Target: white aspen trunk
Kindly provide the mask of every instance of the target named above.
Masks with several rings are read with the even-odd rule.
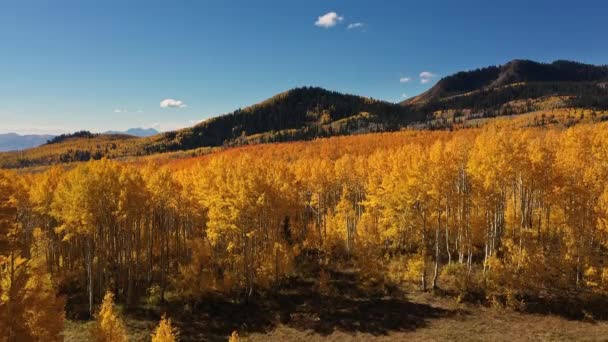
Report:
[[[434,274],[433,276],[432,287],[434,291],[437,288],[438,270],[440,254],[439,242],[441,223],[441,211],[438,211],[438,220],[437,225],[435,231],[435,257]]]
[[[89,312],[89,313],[92,318],[93,312],[93,291],[92,270],[92,259],[91,255],[92,251],[91,237],[87,237],[87,267],[88,289]]]
[[[427,285],[426,275],[427,261],[426,251],[427,249],[427,244],[426,223],[426,213],[423,213],[423,228],[422,232],[423,240],[423,254],[422,252],[423,260],[423,266],[421,278],[421,286],[423,291],[426,291]]]
[[[446,252],[448,256],[448,264],[451,264],[451,256],[449,240],[449,204],[448,206],[449,201],[449,197],[447,198],[446,199],[446,215],[445,232]]]

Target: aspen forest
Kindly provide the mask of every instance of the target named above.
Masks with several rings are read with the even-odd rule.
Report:
[[[530,303],[558,301],[562,298],[604,298],[608,292],[608,124],[580,124],[569,128],[515,128],[500,121],[482,127],[450,131],[406,131],[320,139],[312,141],[239,147],[188,159],[124,162],[105,159],[50,167],[34,173],[0,170],[0,334],[7,341],[61,341],[65,316],[99,320],[98,341],[121,341],[124,328],[111,311],[115,302],[127,311],[145,305],[167,306],[185,302],[192,311],[212,294],[240,304],[279,292],[298,278],[309,280],[316,293],[331,297],[339,269],[356,275],[355,285],[371,296],[384,296],[400,288],[430,292],[441,291],[459,302],[473,302],[492,307],[525,310]],[[170,314],[160,322],[156,335],[173,337]]]
[[[608,1],[591,0],[563,3],[548,0],[474,1],[267,0],[95,1],[69,0],[0,1],[0,342],[447,342],[608,341],[608,43]]]

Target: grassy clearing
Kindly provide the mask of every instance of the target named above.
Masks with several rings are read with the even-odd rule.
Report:
[[[357,288],[355,275],[346,273],[334,273],[330,292],[321,294],[313,281],[295,279],[273,294],[269,293],[252,299],[247,303],[230,301],[220,296],[212,296],[199,303],[172,303],[164,308],[141,310],[123,315],[132,341],[148,341],[161,313],[167,311],[181,332],[181,341],[225,341],[233,330],[238,330],[242,340],[249,341],[485,341],[608,341],[608,320],[573,320],[557,315],[524,313],[492,308],[476,304],[459,303],[451,297],[417,291],[372,297],[362,289]],[[90,340],[89,330],[92,323],[81,321],[66,321],[65,340],[69,342]]]
[[[427,325],[418,329],[403,332],[395,331],[390,331],[386,334],[376,335],[357,331],[353,332],[336,330],[326,336],[312,331],[302,331],[288,326],[282,325],[267,334],[255,333],[248,336],[247,341],[404,341],[569,341],[608,341],[608,326],[607,322],[595,323],[590,323],[578,321],[569,321],[559,317],[533,315],[476,308],[468,314],[429,320]]]

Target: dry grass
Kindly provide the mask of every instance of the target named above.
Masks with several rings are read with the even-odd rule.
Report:
[[[436,296],[429,293],[410,293],[407,297],[407,304],[399,314],[404,317],[404,322],[416,322],[407,326],[397,325],[393,327],[389,322],[378,322],[376,308],[371,308],[370,312],[360,311],[330,317],[327,325],[320,321],[323,315],[327,316],[327,310],[333,314],[341,311],[333,308],[321,308],[326,313],[313,317],[305,317],[294,312],[287,322],[274,324],[268,329],[253,328],[249,332],[244,324],[238,333],[243,341],[373,341],[543,341],[608,341],[608,321],[590,322],[566,319],[559,316],[530,314],[490,308],[478,305],[458,303],[452,298]],[[207,318],[199,321],[177,320],[182,332],[182,341],[223,341],[227,340],[230,329],[218,330],[218,322]],[[131,341],[149,341],[150,334],[157,321],[127,316],[126,321]],[[89,329],[92,322],[67,321],[65,327],[65,342],[90,341]],[[414,312],[419,309],[425,311],[439,312],[443,314]],[[395,317],[389,314],[387,320],[394,321]],[[235,324],[228,321],[226,327]],[[229,320],[224,316],[218,320]],[[199,317],[209,317],[206,313]],[[381,324],[382,329],[378,329],[377,324]],[[369,321],[364,320],[369,315]]]
[[[284,325],[279,326],[269,333],[255,333],[245,336],[245,341],[304,341],[308,342],[321,341],[507,341],[511,342],[520,341],[608,341],[608,322],[588,322],[569,320],[554,315],[534,315],[482,307],[475,305],[458,304],[453,299],[443,299],[424,294],[413,301],[422,304],[428,304],[448,310],[460,309],[461,314],[427,320],[426,325],[411,331],[391,331],[381,335],[367,333],[336,330],[327,335],[319,334],[311,330],[300,330]]]
[[[385,335],[374,335],[366,333],[336,331],[326,336],[317,334],[311,331],[302,331],[281,325],[268,334],[252,334],[243,340],[248,341],[305,341],[309,342],[320,341],[511,341],[608,341],[608,325],[604,323],[595,324],[569,321],[554,317],[539,317],[510,313],[484,312],[482,317],[476,315],[458,318],[445,318],[431,322],[428,326],[412,332],[391,332]]]
[[[139,342],[150,341],[150,337],[158,322],[148,320],[136,319],[132,317],[125,317],[125,325],[128,331],[129,337],[129,341]],[[93,341],[91,334],[91,330],[94,324],[94,321],[78,321],[66,320],[64,326],[64,342],[74,342]]]

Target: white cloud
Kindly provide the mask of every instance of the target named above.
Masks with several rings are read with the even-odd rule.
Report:
[[[352,23],[347,26],[347,29],[351,30],[354,29],[364,29],[366,26],[366,24],[361,22],[355,22],[357,23]]]
[[[422,78],[433,78],[437,76],[437,75],[427,71],[422,71],[424,72],[421,72],[419,76]]]
[[[433,79],[437,77],[437,75],[433,73],[426,71],[424,71],[419,74],[420,80],[420,81],[422,84],[426,84],[430,82]]]
[[[402,98],[408,98],[408,95],[405,93],[403,93],[402,96]]]
[[[406,83],[410,81],[412,79],[408,77],[401,77],[399,81],[401,82],[399,83]]]
[[[177,100],[168,98],[166,99],[165,99],[160,102],[160,107],[163,108],[184,108],[188,106],[180,100]]]
[[[334,27],[336,25],[344,19],[341,15],[340,17],[336,12],[329,12],[319,17],[315,23],[315,26],[326,28]]]

